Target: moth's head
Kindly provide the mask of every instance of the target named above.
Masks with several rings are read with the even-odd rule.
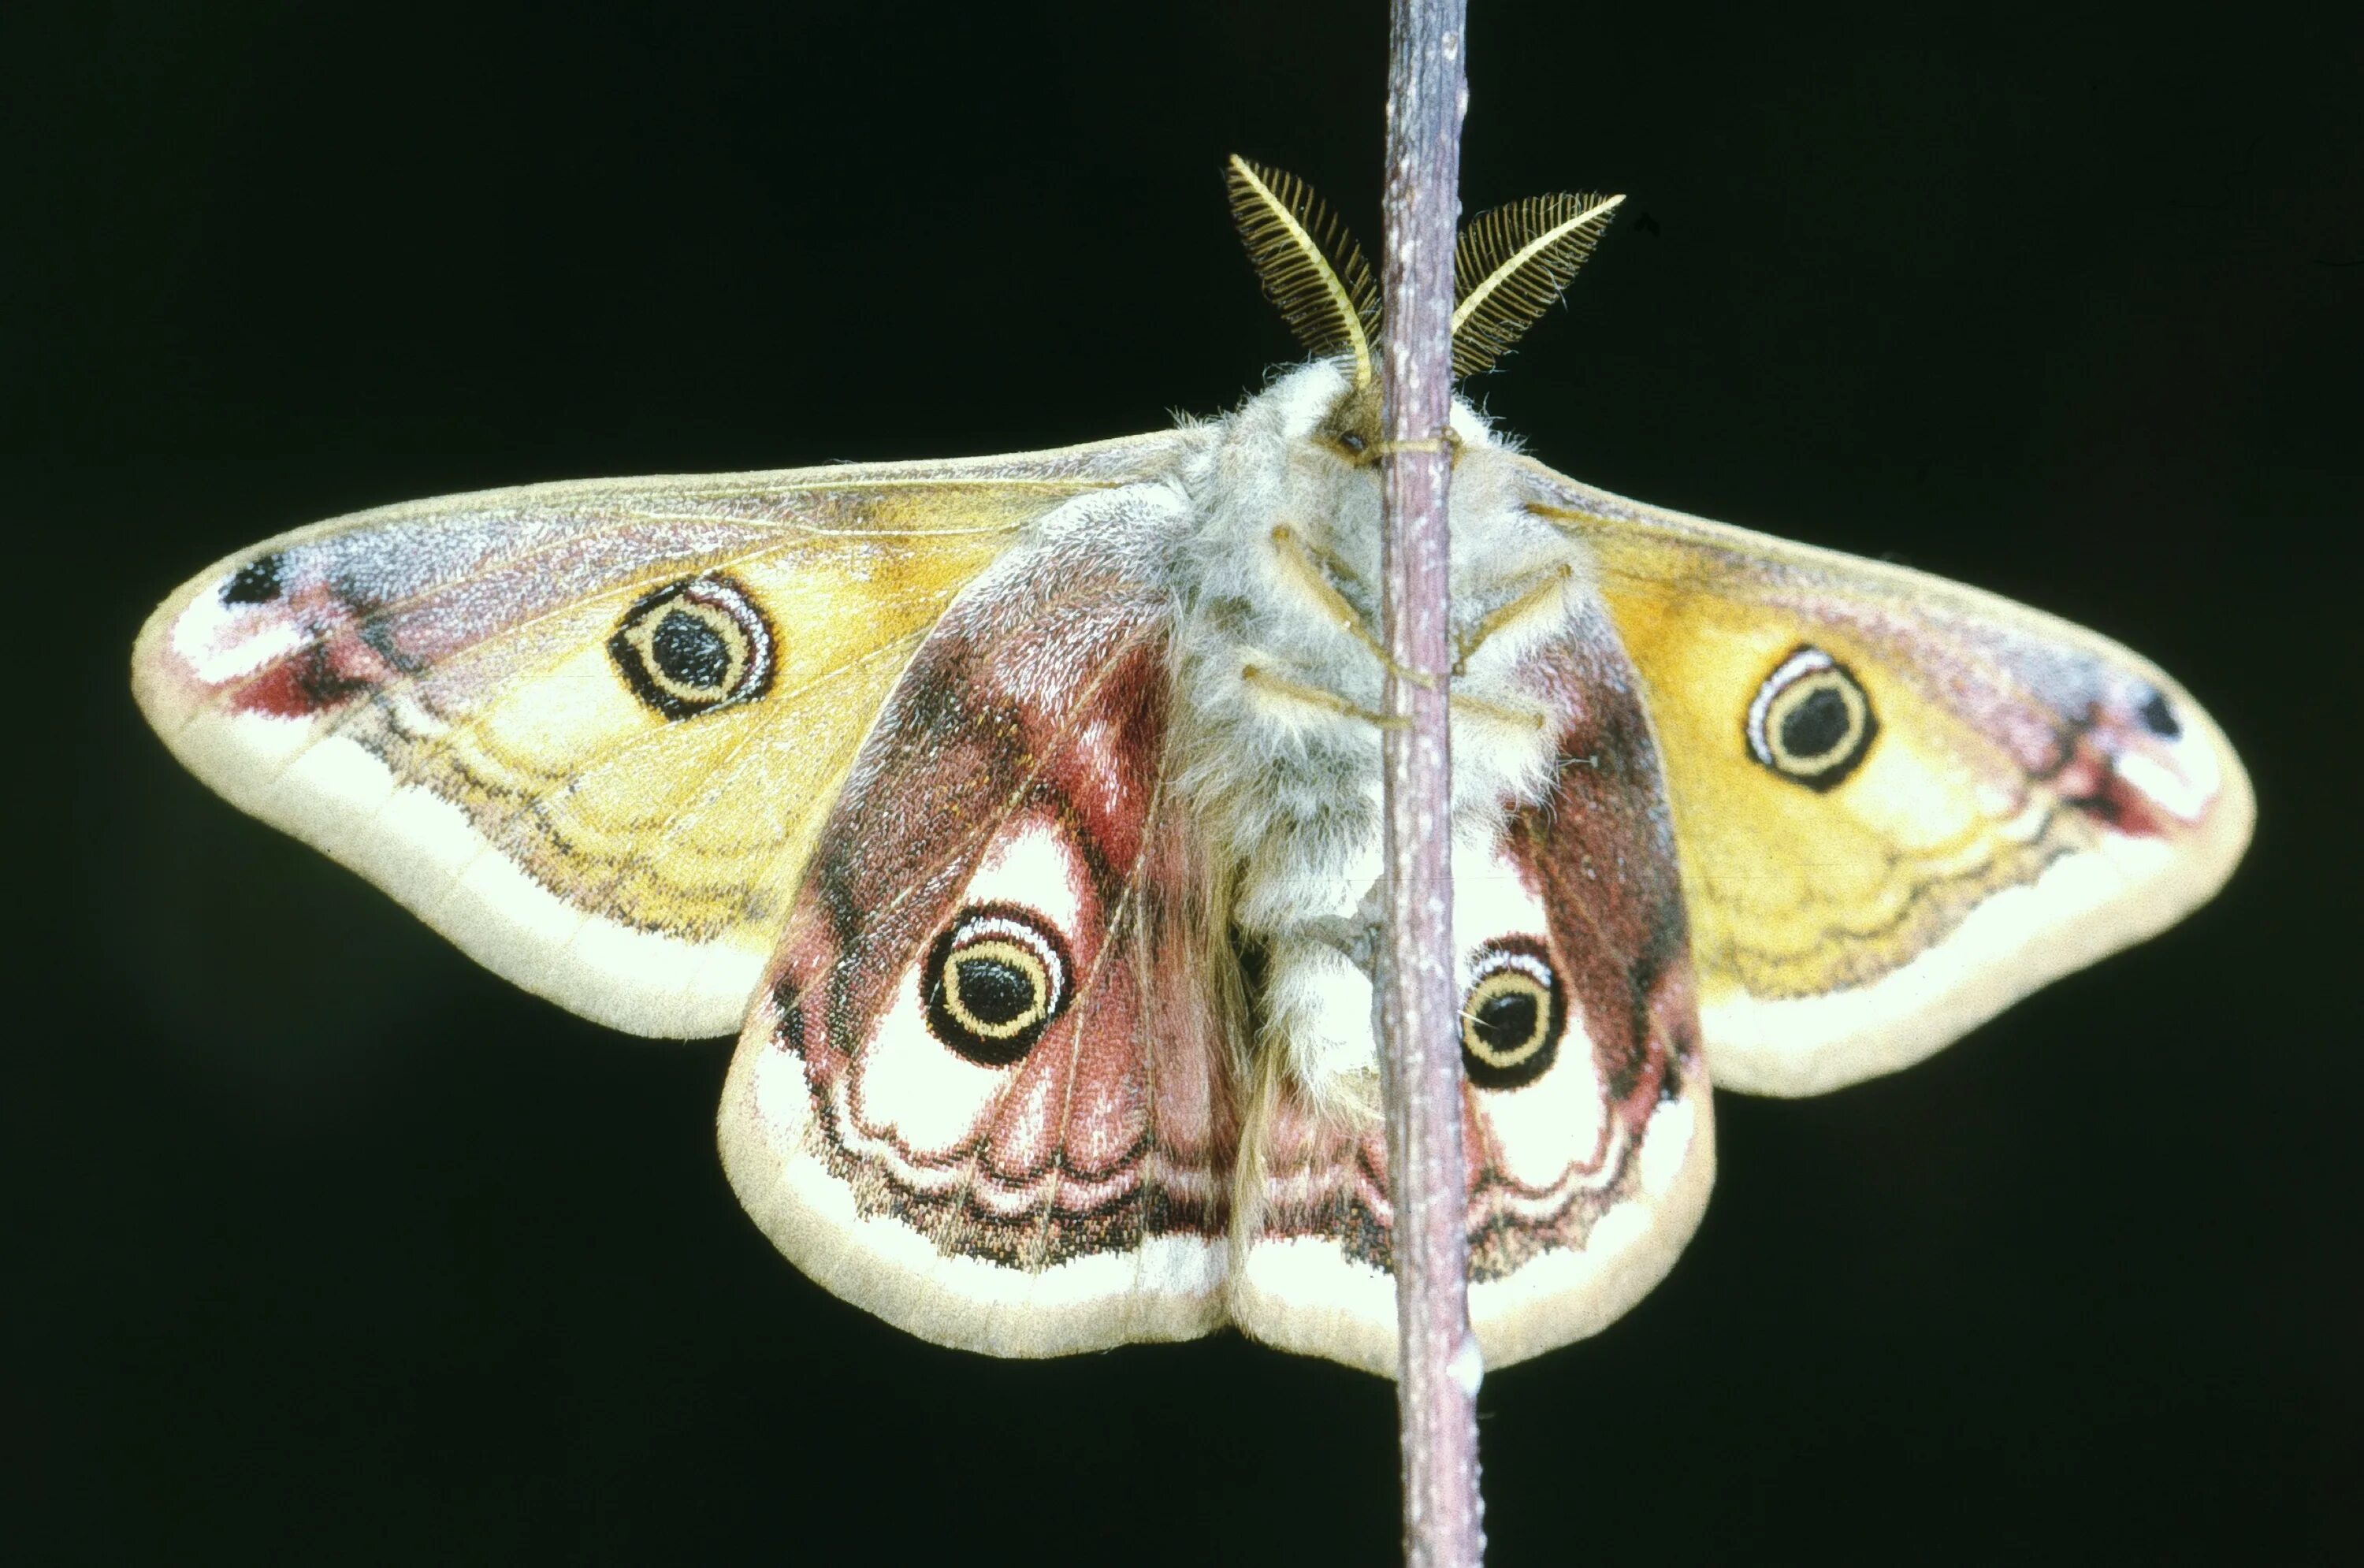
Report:
[[[1241,419],[1258,439],[1274,441],[1291,453],[1294,463],[1315,472],[1355,476],[1361,487],[1376,493],[1383,439],[1381,393],[1376,381],[1356,383],[1349,362],[1333,356],[1288,368],[1243,410]],[[1488,419],[1463,398],[1455,396],[1443,439],[1456,464],[1465,450],[1493,444]]]
[[[1382,408],[1377,365],[1384,328],[1379,287],[1356,242],[1309,186],[1293,176],[1233,157],[1229,165],[1232,214],[1263,286],[1309,353],[1335,366],[1344,384],[1310,429],[1310,437],[1354,462],[1377,462],[1381,441]],[[1512,204],[1483,214],[1464,228],[1455,246],[1455,307],[1452,320],[1454,376],[1458,380],[1489,369],[1561,295],[1604,230],[1622,196],[1554,195]]]

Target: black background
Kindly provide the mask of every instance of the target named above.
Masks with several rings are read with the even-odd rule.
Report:
[[[177,770],[132,710],[122,666],[147,607],[211,558],[294,524],[382,502],[534,479],[989,452],[1127,433],[1228,406],[1293,350],[1229,232],[1218,170],[1235,149],[1311,178],[1375,248],[1385,24],[1375,4],[922,10],[489,5],[311,6],[12,7],[6,27],[6,506],[28,575],[14,603],[28,773],[54,789],[15,815],[22,974],[11,1073],[7,1409],[17,1549],[58,1561],[1384,1561],[1395,1549],[1393,1404],[1386,1384],[1227,1337],[1043,1364],[999,1363],[911,1341],[803,1281],[739,1213],[710,1149],[725,1047],[629,1040],[507,988],[350,875],[223,806]],[[1629,217],[1523,350],[1476,390],[1550,462],[1617,491],[1967,579],[2089,623],[2159,660],[2216,713],[2257,776],[2258,839],[2227,894],[2166,938],[2054,986],[1923,1068],[1810,1103],[1723,1098],[1719,1195],[1672,1279],[1610,1332],[1489,1380],[1482,1407],[1496,1562],[2326,1558],[2357,1507],[2355,588],[2364,281],[2352,20],[2249,6],[2204,28],[2155,8],[1731,17],[1479,5],[1463,190],[1468,210],[1553,188],[1624,189]]]

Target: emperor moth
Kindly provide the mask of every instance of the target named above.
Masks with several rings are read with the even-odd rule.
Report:
[[[829,1287],[929,1340],[1006,1355],[1052,1354],[1235,1326],[1276,1345],[1392,1371],[1391,1218],[1362,910],[1378,873],[1377,290],[1355,246],[1300,182],[1234,159],[1232,205],[1264,284],[1312,356],[1222,417],[1098,445],[982,459],[532,486],[384,508],[282,535],[201,572],[155,611],[133,655],[138,700],[175,755],[229,799],[368,875],[492,969],[596,1020],[656,1036],[740,1035],[719,1122],[724,1163],[746,1207],[787,1257]],[[2224,735],[2165,674],[2102,638],[1965,587],[1630,502],[1556,473],[1463,401],[1452,416],[1453,828],[1472,1321],[1489,1363],[1513,1362],[1600,1328],[1660,1278],[1697,1223],[1713,1174],[1712,1082],[1745,1092],[1809,1095],[1910,1064],[2046,982],[2166,927],[2220,886],[2247,841],[2252,796]],[[1483,371],[1556,300],[1607,226],[1614,201],[1553,195],[1480,216],[1456,251],[1455,373]]]

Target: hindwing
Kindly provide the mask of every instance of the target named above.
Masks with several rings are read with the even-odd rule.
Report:
[[[931,1340],[1003,1354],[1043,1355],[1203,1332],[1223,1318],[1229,1172],[1235,1138],[1220,976],[1210,961],[1207,848],[1165,788],[1172,607],[1144,568],[1176,505],[1122,492],[1072,506],[978,582],[931,636],[891,701],[825,828],[734,1061],[719,1121],[724,1164],[750,1213],[797,1266],[838,1293]]]
[[[1634,677],[1598,606],[1578,603],[1560,635],[1541,640],[1522,660],[1517,684],[1556,728],[1554,777],[1540,800],[1510,803],[1489,841],[1455,844],[1454,890],[1463,1051],[1462,1129],[1472,1326],[1489,1366],[1521,1360],[1605,1327],[1661,1279],[1698,1222],[1713,1176],[1712,1106],[1699,1044],[1681,890],[1657,762]],[[1270,1052],[1266,1061],[1239,1174],[1243,1259],[1233,1309],[1247,1332],[1284,1346],[1392,1374],[1397,1352],[1392,1211],[1386,1139],[1374,1107],[1359,1116],[1307,1093]]]

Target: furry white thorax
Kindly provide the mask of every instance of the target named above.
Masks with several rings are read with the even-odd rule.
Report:
[[[1351,388],[1339,366],[1320,361],[1289,373],[1214,426],[1178,477],[1192,521],[1165,561],[1178,608],[1176,784],[1232,866],[1231,923],[1266,948],[1262,1038],[1288,1044],[1296,1077],[1322,1098],[1366,1098],[1341,1080],[1374,1070],[1370,981],[1338,946],[1381,873],[1380,732],[1370,717],[1382,708],[1385,666],[1309,581],[1308,563],[1352,606],[1370,636],[1380,631],[1381,473],[1315,434]],[[1452,681],[1455,851],[1484,853],[1492,844],[1506,802],[1535,800],[1546,786],[1561,718],[1513,676],[1533,642],[1562,626],[1574,595],[1588,592],[1584,556],[1574,540],[1522,506],[1507,448],[1476,410],[1456,400],[1451,425],[1461,444],[1451,479],[1451,625],[1465,644],[1491,615],[1523,600],[1524,609],[1490,633]],[[1283,528],[1302,545],[1275,539]]]

